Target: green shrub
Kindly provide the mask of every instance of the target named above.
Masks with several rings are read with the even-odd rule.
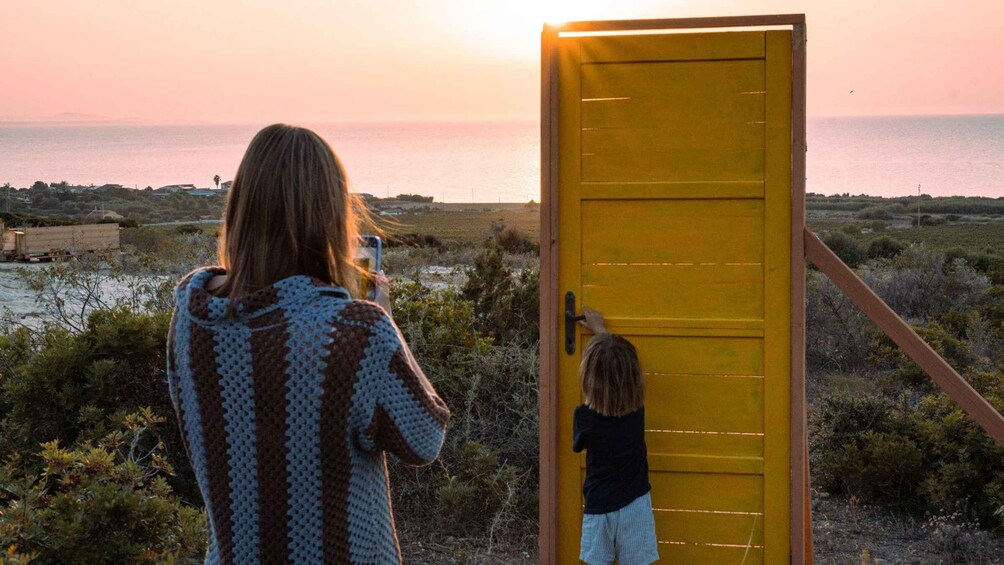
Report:
[[[498,456],[494,450],[476,441],[470,441],[457,450],[456,459],[452,461],[450,467],[456,469],[455,474],[450,474],[438,489],[436,509],[445,532],[457,535],[475,535],[507,526],[519,518],[521,498],[521,474],[519,470],[509,465],[499,463]]]
[[[810,416],[810,442],[814,482],[829,493],[855,496],[867,502],[935,515],[952,513],[990,529],[1001,527],[1004,520],[1004,474],[1004,449],[979,427],[949,398],[941,393],[922,394],[906,389],[897,401],[878,395],[827,394],[817,401]],[[998,372],[967,373],[967,380],[998,410],[1004,409],[1004,374]]]
[[[392,234],[385,238],[385,243],[388,248],[399,247],[426,247],[438,249],[442,249],[444,245],[440,239],[434,235],[425,235],[413,233],[407,233],[403,234]]]
[[[507,227],[499,232],[495,237],[495,241],[505,252],[514,254],[527,253],[537,253],[539,250],[537,243],[532,240],[524,233],[512,227]]]
[[[517,342],[501,345],[480,332],[473,303],[451,289],[431,290],[415,283],[394,286],[394,315],[420,364],[453,413],[442,453],[435,464],[418,468],[408,467],[395,460],[390,461],[392,492],[397,518],[410,524],[434,524],[438,531],[455,535],[470,535],[485,532],[494,537],[522,537],[535,530],[537,509],[538,444],[537,397],[539,367],[537,343]]]
[[[857,218],[865,220],[890,220],[894,218],[885,207],[869,207],[863,209],[857,213]]]
[[[15,457],[0,470],[0,544],[7,548],[9,561],[44,564],[141,563],[190,562],[201,559],[206,549],[206,521],[202,511],[184,504],[172,492],[166,479],[173,471],[163,452],[163,444],[157,440],[156,429],[165,422],[147,409],[125,417],[117,428],[95,442],[83,441],[63,449],[57,440],[45,443],[36,455],[43,463],[40,471],[25,471]]]
[[[195,225],[190,224],[186,224],[175,227],[175,232],[179,234],[185,235],[198,234],[202,232],[201,228]]]
[[[884,232],[888,229],[888,224],[884,221],[880,220],[870,221],[868,225],[875,232]]]
[[[845,234],[840,232],[833,232],[823,236],[823,242],[845,263],[851,267],[856,267],[867,258],[866,250],[857,241]]]
[[[476,325],[479,331],[501,344],[519,343],[526,344],[536,343],[539,339],[539,270],[534,268],[515,273],[506,265],[503,249],[496,244],[490,244],[474,258],[473,266],[466,270],[467,279],[461,288],[462,297],[472,302]]]
[[[894,391],[907,387],[932,394],[938,390],[934,381],[885,334],[878,334],[877,339],[873,342],[871,358],[878,366],[891,370],[885,377],[889,389]],[[976,362],[967,344],[938,323],[933,323],[927,327],[915,327],[915,331],[943,358],[952,366],[962,370]]]
[[[25,454],[24,462],[29,465],[39,463],[32,455],[39,444],[55,441],[68,445],[100,437],[125,414],[149,405],[157,417],[167,417],[174,423],[173,410],[166,389],[165,356],[168,314],[139,314],[124,310],[93,312],[83,333],[73,334],[62,328],[51,328],[33,339],[24,327],[0,339],[0,362],[6,366],[0,376],[0,406],[4,409],[0,427],[0,455]],[[196,486],[181,444],[180,431],[171,425],[165,433],[164,439],[171,462],[180,471],[174,486],[187,500],[198,500]]]
[[[871,259],[884,258],[892,258],[900,254],[907,246],[901,242],[888,236],[884,236],[875,239],[870,242],[867,251],[867,257]]]
[[[835,451],[825,453],[821,458],[819,465],[829,480],[828,485],[836,491],[854,495],[859,498],[892,506],[912,506],[916,501],[916,490],[923,466],[921,451],[912,440],[897,434],[866,431],[853,441],[849,441]]]
[[[920,489],[931,511],[959,512],[965,517],[988,527],[1000,526],[1004,518],[998,511],[1004,506],[1004,475],[1000,474],[1004,466],[1004,447],[1000,446],[961,410],[951,399],[944,395],[930,395],[921,400],[914,417],[922,423],[918,427],[921,441],[930,455],[931,463]],[[999,410],[1004,409],[1004,376],[999,373],[969,375],[970,382]]]

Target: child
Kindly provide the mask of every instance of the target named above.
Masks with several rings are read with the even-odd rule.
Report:
[[[585,403],[575,409],[573,427],[575,453],[587,450],[586,477],[583,487],[585,506],[582,528],[580,559],[590,565],[612,564],[616,558],[620,565],[647,565],[659,559],[648,477],[647,451],[644,436],[644,389],[637,354],[633,345],[622,337],[606,332],[601,314],[585,308],[585,325],[596,334],[583,351],[580,369],[581,385]]]

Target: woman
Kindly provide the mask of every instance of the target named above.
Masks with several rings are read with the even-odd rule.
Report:
[[[248,147],[229,192],[217,267],[200,268],[184,278],[176,289],[176,307],[168,339],[169,390],[209,518],[210,541],[205,563],[401,563],[392,514],[384,451],[389,451],[410,464],[425,464],[435,459],[442,445],[449,411],[421,371],[391,317],[386,278],[378,277],[378,304],[353,298],[359,282],[353,262],[357,226],[342,166],[328,144],[309,129],[274,124],[259,132]]]

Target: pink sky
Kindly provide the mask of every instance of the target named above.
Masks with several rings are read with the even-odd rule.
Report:
[[[541,19],[609,19],[805,12],[808,20],[809,115],[1004,113],[1004,3],[993,0],[784,1],[780,0],[491,0],[185,0],[138,2],[131,0],[2,0],[0,11],[0,120],[45,119],[64,112],[171,123],[296,121],[303,122],[536,119],[539,109],[539,32]]]

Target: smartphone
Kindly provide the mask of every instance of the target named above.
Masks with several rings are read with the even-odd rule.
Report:
[[[364,275],[360,277],[360,296],[364,297],[369,300],[373,300],[375,296],[374,274],[382,270],[382,240],[379,236],[366,235],[360,236],[355,259],[357,265]]]

